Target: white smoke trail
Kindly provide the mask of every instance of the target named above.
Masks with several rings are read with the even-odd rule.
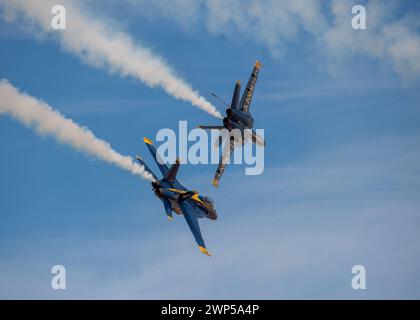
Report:
[[[51,28],[51,8],[58,3],[53,0],[34,1],[30,0],[0,0],[0,7],[4,7],[4,16],[6,20],[24,21],[31,24],[31,30],[36,25],[41,31],[53,33],[59,36],[62,48],[81,57],[85,62],[97,67],[105,67],[112,72],[117,72],[123,76],[129,76],[139,80],[151,87],[159,86],[176,99],[186,101],[218,118],[223,118],[213,105],[192,89],[190,85],[177,76],[171,68],[164,62],[162,58],[143,46],[134,43],[131,37],[124,33],[120,32],[109,26],[109,22],[96,19],[88,15],[75,5],[75,1],[63,0],[59,2],[66,7],[66,29],[58,31]]]
[[[150,181],[154,180],[152,175],[145,170],[144,166],[141,166],[134,162],[130,156],[123,156],[111,148],[110,144],[98,138],[88,129],[80,126],[53,109],[46,103],[19,91],[6,80],[0,80],[0,114],[8,114],[18,120],[23,124],[28,127],[34,128],[37,133],[41,135],[48,135],[52,136],[61,142],[104,161],[115,165],[121,168]]]

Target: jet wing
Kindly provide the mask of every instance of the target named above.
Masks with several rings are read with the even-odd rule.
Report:
[[[224,126],[210,125],[201,125],[197,127],[205,130],[217,129],[215,130],[221,130],[225,128]]]
[[[159,168],[159,169],[164,177],[167,173],[169,169],[168,167],[163,161],[160,157],[155,148],[153,145],[153,142],[149,139],[145,137],[144,136],[144,141],[151,154]]]
[[[232,152],[234,148],[234,143],[235,145],[234,139],[231,139],[229,144],[226,142],[222,152],[222,154],[220,158],[218,167],[215,174],[212,184],[216,187],[218,187],[219,181],[223,174],[226,166],[231,156]]]
[[[191,203],[189,199],[187,199],[183,201],[179,201],[179,204],[184,216],[187,223],[201,252],[209,256],[210,256],[210,254],[207,250],[203,239],[201,234],[200,227],[198,221],[198,219],[194,211],[195,211],[194,205]]]
[[[261,137],[254,131],[252,131],[252,142],[259,146],[265,146],[266,144],[265,140]]]
[[[245,90],[241,98],[241,100],[239,106],[242,111],[247,112],[249,111],[254,91],[255,87],[258,78],[259,72],[260,67],[261,69],[261,63],[257,60],[254,67],[251,75],[249,79]]]
[[[260,136],[253,130],[250,132],[247,130],[245,130],[244,133],[244,141],[250,141],[256,145],[264,147],[266,144],[265,139]]]

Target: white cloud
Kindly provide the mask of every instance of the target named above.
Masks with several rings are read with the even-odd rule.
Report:
[[[203,25],[210,35],[223,36],[230,40],[246,43],[251,42],[267,48],[274,58],[280,58],[287,54],[289,45],[302,39],[314,49],[314,54],[318,55],[318,63],[325,65],[330,72],[337,74],[343,65],[367,58],[390,67],[402,77],[408,79],[417,78],[420,74],[420,35],[418,29],[420,18],[418,13],[407,13],[399,16],[399,2],[371,0],[366,2],[367,18],[367,30],[353,30],[351,26],[352,15],[351,11],[352,5],[359,3],[352,0],[330,1],[315,0],[311,1],[247,0],[201,0],[191,4],[190,0],[164,1],[153,1],[146,4],[142,1],[130,0],[133,5],[142,5],[146,7],[148,15],[164,16],[192,29],[196,25]]]
[[[420,13],[406,11],[401,13],[399,2],[372,0],[366,1],[367,19],[367,30],[352,30],[351,25],[353,0],[327,1],[316,0],[310,1],[299,0],[293,1],[267,0],[203,0],[199,1],[187,0],[164,1],[127,0],[130,17],[137,16],[172,19],[185,30],[190,31],[201,27],[211,35],[224,37],[230,41],[246,44],[250,42],[267,49],[274,59],[288,58],[288,48],[292,43],[312,48],[312,58],[316,57],[319,65],[335,75],[350,64],[359,63],[375,62],[393,70],[405,80],[413,80],[420,76],[420,36],[419,29]],[[92,63],[98,58],[97,53],[91,55],[81,47],[75,48],[73,44],[70,49],[77,52],[82,50],[85,59]],[[115,2],[102,2],[104,8],[113,8]],[[7,9],[7,16],[10,21],[17,13]],[[40,13],[40,6],[31,5],[30,10]],[[99,31],[110,32],[103,26],[95,24]],[[115,68],[125,74],[130,72],[120,66]],[[124,43],[132,41],[125,36]],[[124,59],[131,62],[136,59]],[[147,49],[146,55],[151,55]],[[173,86],[165,85],[168,89]]]
[[[217,0],[215,1],[207,1],[205,17],[206,25],[210,33],[218,35],[225,35],[233,37],[239,37],[244,41],[251,41],[256,42],[265,46],[269,49],[271,53],[277,56],[284,52],[288,41],[296,39],[303,32],[308,32],[312,34],[323,31],[326,25],[325,19],[321,14],[319,1],[289,1],[281,2],[273,0],[265,1],[259,1],[255,0],[247,1],[239,1],[231,0],[227,1]]]
[[[25,250],[9,250],[8,258],[2,258],[0,265],[0,288],[7,288],[7,292],[0,290],[0,295],[5,297],[122,298],[192,299],[321,298],[418,298],[420,294],[418,283],[420,261],[416,253],[419,249],[419,166],[420,160],[419,139],[410,137],[386,137],[367,142],[320,153],[291,168],[268,168],[263,176],[250,183],[248,177],[230,175],[230,179],[224,180],[223,189],[229,192],[229,197],[221,197],[216,204],[220,219],[214,222],[202,221],[202,230],[213,257],[204,256],[198,251],[182,217],[177,216],[172,223],[167,222],[158,200],[139,214],[137,223],[144,220],[142,213],[162,210],[161,215],[156,217],[160,230],[149,230],[146,235],[139,232],[128,234],[126,230],[116,237],[74,234],[55,239],[46,237],[43,241],[50,244],[51,253],[40,253],[36,256]],[[49,283],[43,270],[58,260],[67,267],[69,289],[60,296],[42,283]],[[351,267],[356,264],[364,264],[368,271],[368,290],[358,293],[351,288]],[[31,265],[31,271],[22,274],[13,266],[20,265]],[[208,184],[207,177],[198,177],[194,181]],[[26,280],[26,285],[12,285]],[[41,249],[46,244],[37,244]]]
[[[334,17],[333,25],[318,39],[321,46],[329,56],[329,68],[339,67],[341,63],[348,62],[352,57],[356,60],[365,57],[390,65],[402,77],[409,79],[420,75],[420,35],[415,22],[419,17],[407,15],[400,18],[394,18],[396,7],[395,3],[374,0],[370,0],[366,6],[367,18],[367,30],[353,30],[350,26],[349,13],[353,3],[349,1],[337,1],[332,3],[332,10]]]

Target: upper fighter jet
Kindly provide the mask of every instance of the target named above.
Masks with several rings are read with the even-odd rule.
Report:
[[[249,111],[255,87],[261,66],[260,62],[256,61],[245,90],[240,100],[239,99],[241,88],[240,81],[236,82],[231,104],[226,110],[226,116],[223,120],[223,126],[199,126],[199,128],[206,129],[226,129],[230,132],[234,129],[238,129],[242,135],[239,145],[243,144],[250,140],[254,143],[260,146],[265,146],[265,142],[263,138],[257,135],[253,129],[252,131],[251,135],[247,135],[245,129],[252,129],[254,123],[254,119]],[[234,138],[230,135],[230,143],[226,143],[219,161],[219,164],[212,182],[214,186],[218,187],[219,181],[224,171],[226,164],[229,159],[235,144]],[[219,147],[222,143],[222,136],[219,136]]]
[[[201,234],[198,218],[208,218],[212,220],[217,220],[217,215],[213,201],[208,197],[200,195],[195,191],[188,190],[177,181],[176,176],[181,163],[177,160],[170,168],[161,161],[151,140],[147,138],[143,139],[157,164],[164,178],[159,180],[150,168],[146,164],[140,156],[135,157],[155,179],[152,183],[152,188],[156,196],[163,202],[166,213],[170,221],[172,218],[172,212],[183,215],[196,241],[201,252],[209,256],[211,255],[207,250]]]

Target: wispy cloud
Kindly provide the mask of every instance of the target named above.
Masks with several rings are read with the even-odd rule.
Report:
[[[253,178],[238,176],[231,172],[231,178],[224,181],[223,189],[229,192],[229,197],[216,201],[221,220],[214,222],[202,221],[202,231],[214,255],[210,259],[197,254],[191,237],[182,218],[169,223],[157,215],[161,230],[143,234],[126,232],[111,239],[89,235],[67,235],[53,241],[61,250],[52,249],[52,253],[25,256],[26,263],[34,267],[31,273],[14,277],[16,259],[2,260],[0,282],[3,288],[8,288],[8,296],[21,297],[24,287],[27,297],[72,298],[176,298],[180,299],[197,298],[211,299],[228,298],[417,298],[420,294],[418,283],[420,261],[416,253],[419,249],[419,170],[420,157],[418,138],[398,136],[383,138],[320,152],[292,167],[282,168],[267,168],[263,176]],[[69,290],[59,294],[41,283],[49,281],[42,271],[58,259],[67,265]],[[356,291],[351,288],[351,267],[356,264],[364,264],[368,272],[368,290]],[[12,286],[13,281],[24,281],[28,277],[27,286]],[[208,181],[205,177],[197,177],[198,187]]]
[[[382,63],[390,65],[398,74],[407,79],[420,76],[420,34],[418,30],[420,13],[409,12],[398,18],[398,6],[397,2],[387,1],[369,0],[366,5],[367,19],[367,30],[354,31],[350,26],[350,16],[351,8],[355,1],[334,1],[330,4],[333,16],[332,26],[319,38],[319,43],[325,50],[330,59],[329,67],[333,68],[344,62],[349,61],[349,57],[355,57],[359,59],[363,57],[367,57]]]
[[[400,13],[398,2],[372,0],[366,1],[367,19],[367,29],[355,31],[351,26],[352,15],[351,10],[352,6],[360,3],[353,0],[329,1],[316,0],[312,1],[299,0],[295,1],[263,0],[203,0],[192,3],[188,0],[145,2],[141,0],[128,0],[131,4],[147,7],[147,15],[164,16],[188,27],[201,25],[212,36],[222,36],[235,41],[241,41],[245,44],[249,42],[265,47],[275,59],[284,57],[290,45],[302,41],[311,47],[317,63],[322,65],[335,75],[341,72],[340,68],[351,62],[369,59],[388,66],[405,79],[417,78],[420,74],[420,35],[418,30],[419,12],[410,12]]]

